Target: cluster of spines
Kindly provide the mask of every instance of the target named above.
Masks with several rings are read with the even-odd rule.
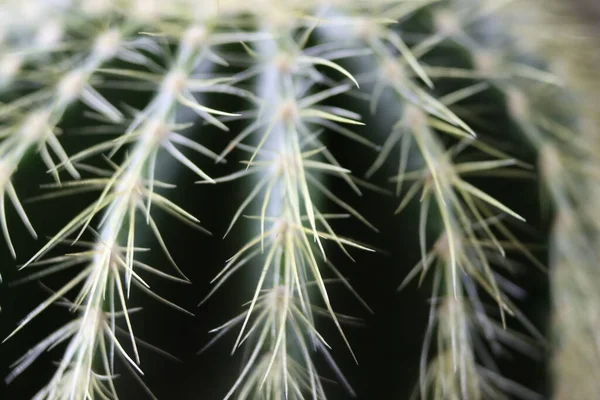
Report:
[[[420,86],[414,78],[424,81],[429,86],[433,85],[428,72],[434,77],[456,76],[456,70],[428,68],[419,59],[439,43],[449,38],[465,42],[458,22],[451,11],[437,8],[433,17],[439,32],[410,49],[393,30],[374,18],[370,20],[360,17],[363,28],[358,34],[373,49],[375,64],[368,67],[377,69],[381,78],[375,85],[375,100],[389,91],[395,96],[398,108],[403,113],[384,146],[381,156],[368,173],[373,173],[379,168],[395,143],[401,142],[401,152],[398,175],[394,178],[399,192],[403,181],[413,181],[398,209],[402,210],[417,193],[421,193],[421,218],[419,232],[423,259],[410,273],[403,285],[419,274],[423,277],[430,269],[434,269],[434,287],[430,323],[425,339],[421,370],[421,381],[418,392],[422,398],[480,398],[501,396],[500,386],[519,390],[518,386],[499,381],[497,374],[481,365],[474,345],[477,334],[495,342],[500,335],[495,334],[500,326],[483,312],[478,285],[498,302],[501,318],[506,313],[515,314],[514,307],[500,288],[491,265],[490,247],[504,257],[504,247],[520,246],[511,235],[505,238],[508,244],[501,244],[492,229],[508,232],[503,223],[494,215],[493,209],[520,219],[518,215],[461,177],[470,173],[483,173],[520,165],[517,161],[487,146],[474,137],[474,132],[449,109],[453,103],[485,89],[486,85],[476,84],[437,100]],[[426,242],[427,220],[433,206],[441,217],[440,237],[430,251]],[[453,159],[467,148],[473,148],[493,158],[487,161],[456,163]],[[413,141],[421,158],[424,169],[407,172],[408,151]],[[456,139],[456,144],[446,149],[433,130],[447,134]],[[437,337],[434,356],[428,361],[434,331]]]
[[[337,235],[330,226],[330,220],[348,215],[328,214],[319,211],[315,197],[327,197],[348,212],[361,218],[359,214],[330,191],[321,182],[320,174],[332,174],[346,180],[353,188],[359,189],[319,138],[319,129],[328,128],[355,137],[344,125],[359,125],[358,116],[348,110],[320,105],[324,100],[348,91],[353,85],[328,79],[316,67],[326,67],[341,77],[353,80],[349,73],[335,63],[335,51],[322,56],[319,46],[312,48],[305,46],[314,28],[308,21],[305,27],[280,19],[264,21],[274,39],[257,43],[251,56],[260,57],[256,86],[261,108],[246,115],[253,122],[226,147],[223,156],[237,146],[251,155],[245,170],[217,180],[226,181],[253,175],[256,184],[236,213],[230,228],[252,201],[257,199],[259,216],[249,218],[256,221],[255,236],[229,260],[224,270],[220,273],[215,287],[221,286],[230,275],[253,258],[262,266],[254,296],[249,304],[249,309],[215,331],[229,330],[237,323],[243,324],[233,349],[245,344],[250,354],[242,373],[225,398],[238,394],[236,398],[303,398],[308,395],[316,399],[327,398],[312,359],[314,349],[323,353],[340,379],[344,380],[328,352],[329,345],[316,329],[314,315],[329,315],[341,331],[344,318],[334,312],[326,288],[325,269],[333,270],[338,279],[345,280],[327,258],[323,241],[335,242],[347,255],[347,247],[369,250],[364,246]],[[310,301],[317,292],[324,307]],[[252,145],[242,144],[247,137]]]
[[[558,210],[555,233],[557,246],[556,269],[564,262],[574,271],[580,263],[589,268],[598,254],[577,261],[589,238],[588,226],[574,216],[581,206],[570,203],[581,195],[571,186],[565,152],[544,136],[543,130],[559,136],[572,134],[549,119],[535,115],[530,105],[532,95],[512,81],[525,78],[546,86],[561,84],[553,75],[521,63],[496,64],[500,52],[489,55],[463,28],[477,18],[502,13],[501,6],[511,8],[510,1],[473,5],[471,1],[444,2],[452,8],[440,9],[427,2],[331,2],[332,14],[311,14],[318,5],[298,2],[268,2],[269,13],[257,20],[259,25],[273,22],[277,30],[258,35],[248,33],[213,35],[204,22],[185,31],[170,24],[187,3],[140,8],[139,2],[124,2],[119,8],[145,9],[138,24],[129,20],[123,29],[112,27],[97,36],[87,58],[72,65],[51,89],[35,91],[23,101],[3,106],[2,117],[9,122],[1,156],[2,200],[0,204],[4,235],[14,255],[4,215],[4,193],[10,198],[28,228],[34,232],[9,180],[26,152],[35,146],[58,182],[58,171],[65,169],[79,179],[79,162],[106,151],[112,156],[126,145],[131,149],[122,164],[110,163],[111,170],[92,170],[101,176],[63,185],[101,191],[100,198],[59,232],[25,267],[50,264],[49,273],[83,263],[88,267],[30,314],[18,329],[59,298],[82,316],[55,332],[16,364],[16,375],[43,351],[69,338],[70,344],[52,382],[39,394],[40,398],[93,398],[93,392],[114,395],[111,345],[136,369],[138,362],[126,302],[131,283],[148,291],[134,267],[165,275],[135,260],[135,214],[139,210],[165,250],[165,246],[149,210],[153,203],[193,225],[198,220],[153,190],[164,184],[153,179],[157,150],[163,149],[211,184],[256,174],[259,182],[234,218],[234,222],[253,199],[261,199],[260,216],[254,217],[259,233],[228,262],[216,287],[251,259],[261,258],[262,271],[249,309],[216,331],[229,330],[237,321],[243,324],[235,345],[254,346],[245,368],[227,397],[301,398],[326,396],[311,360],[310,350],[313,346],[327,353],[327,345],[314,326],[313,313],[320,308],[309,301],[309,286],[316,286],[329,315],[339,324],[327,295],[321,265],[328,265],[343,280],[327,259],[322,239],[330,240],[346,252],[346,247],[368,248],[335,234],[328,221],[340,216],[320,213],[314,200],[316,191],[370,226],[358,212],[328,190],[313,173],[334,173],[358,191],[355,181],[320,141],[318,128],[327,128],[377,148],[342,125],[359,123],[360,116],[349,110],[320,106],[318,102],[350,90],[356,80],[335,59],[368,54],[372,61],[370,68],[383,78],[375,85],[373,106],[384,91],[392,92],[402,116],[369,174],[376,172],[395,143],[401,142],[400,168],[394,179],[399,194],[404,181],[412,181],[398,211],[421,191],[420,235],[422,260],[409,275],[409,279],[434,269],[434,298],[421,371],[420,396],[438,398],[502,398],[502,391],[530,398],[530,392],[506,381],[481,363],[472,340],[478,334],[494,343],[507,335],[503,315],[513,314],[527,324],[504,292],[510,288],[492,267],[492,260],[506,260],[505,249],[514,248],[536,263],[530,252],[510,232],[497,212],[520,219],[519,215],[462,178],[467,174],[518,175],[511,167],[528,167],[475,138],[475,132],[450,110],[454,103],[492,86],[505,93],[509,114],[543,156],[541,170]],[[93,88],[91,79],[106,63],[120,56],[128,62],[150,63],[126,37],[142,27],[161,26],[163,16],[165,30],[174,29],[179,40],[177,57],[161,76],[149,72],[103,69],[102,73],[145,80],[157,86],[152,102],[143,110],[136,113],[118,141],[102,143],[69,158],[58,142],[55,131],[67,107],[80,100],[109,122],[122,123],[127,119]],[[239,117],[198,104],[191,92],[212,91],[251,96],[260,106],[240,117],[255,120],[224,152],[237,147],[252,154],[246,170],[229,177],[212,180],[173,145],[178,144],[221,161],[222,157],[175,132],[183,122],[174,120],[176,107],[189,107],[209,123],[224,129],[223,120]],[[259,65],[231,82],[259,75],[257,98],[227,85],[225,78],[203,81],[191,77],[201,58],[227,64],[207,47],[239,41],[244,43],[275,36],[272,46],[243,46]],[[425,6],[433,8],[436,33],[411,48],[388,24]],[[419,59],[448,38],[472,52],[476,70],[425,66]],[[328,26],[349,28],[359,49],[345,47],[346,43],[323,49],[306,47],[310,33]],[[97,235],[89,251],[47,260],[40,259],[49,249],[88,228]],[[436,78],[487,79],[437,100],[417,80],[432,88]],[[0,59],[0,83],[9,86],[26,58]],[[131,358],[116,338],[115,317],[125,317],[135,355]],[[434,205],[441,216],[438,239],[430,250],[426,238],[429,214]],[[253,11],[236,1],[220,1],[216,10],[223,18]],[[483,310],[480,289],[497,302],[502,325],[494,322]],[[470,148],[488,155],[487,161],[459,162],[453,158]],[[422,158],[422,169],[409,170],[408,153],[413,146]],[[348,82],[331,81],[315,68],[326,68],[346,78]],[[80,283],[83,287],[73,303],[61,298]],[[435,131],[449,135],[457,142],[447,149]],[[434,356],[427,362],[432,332],[438,337]],[[594,304],[589,289],[576,289],[579,295]],[[95,372],[91,362],[100,357],[105,371]],[[584,174],[583,185],[590,182],[594,171],[576,171]],[[558,272],[554,280],[561,292],[564,278]],[[101,11],[111,8],[112,2],[98,2]],[[53,162],[47,146],[57,154],[60,163]],[[586,167],[594,164],[594,156],[586,154]],[[96,229],[91,229],[93,218],[102,215]],[[290,357],[294,346],[303,357]],[[327,87],[308,95],[317,84]],[[251,147],[242,141],[257,136]],[[299,40],[292,34],[301,27]],[[355,18],[352,11],[366,13]]]
[[[524,39],[525,50],[541,54],[549,70],[561,77],[561,85],[553,91],[550,102],[547,95],[542,102],[533,95],[529,95],[529,116],[543,139],[536,144],[539,156],[538,165],[542,186],[550,201],[553,211],[549,253],[550,285],[553,312],[551,331],[553,396],[557,399],[594,397],[600,388],[595,377],[600,367],[600,354],[598,350],[597,287],[599,272],[598,267],[600,254],[597,250],[599,226],[594,204],[598,202],[598,129],[600,122],[598,104],[598,83],[595,66],[600,57],[596,49],[594,36],[595,28],[582,23],[578,13],[587,7],[572,7],[559,1],[551,1],[542,10],[528,10],[527,14],[512,13],[507,20],[507,25]],[[524,17],[548,27],[548,30],[533,30],[531,25],[521,25]],[[552,114],[546,111],[552,106]],[[550,34],[559,31],[560,35]]]
[[[152,205],[192,225],[199,223],[197,219],[154,190],[172,186],[154,179],[158,150],[165,151],[204,180],[213,181],[177,148],[182,147],[216,159],[216,154],[176,132],[187,121],[176,121],[178,108],[188,107],[210,122],[214,120],[213,114],[231,115],[200,105],[193,94],[204,91],[229,92],[225,78],[202,79],[193,75],[200,63],[205,63],[212,44],[252,40],[252,34],[213,34],[203,21],[187,21],[188,27],[168,32],[166,40],[175,40],[178,49],[174,59],[162,74],[137,70],[103,69],[101,73],[146,80],[155,90],[152,100],[142,111],[135,111],[130,122],[92,87],[92,76],[97,73],[110,61],[121,54],[126,61],[152,67],[149,60],[134,46],[143,42],[134,36],[131,42],[127,41],[133,21],[126,21],[123,29],[112,27],[98,35],[87,57],[71,64],[71,68],[58,82],[55,89],[41,89],[32,93],[33,105],[19,105],[18,110],[25,115],[25,123],[15,125],[15,133],[2,143],[7,146],[14,143],[15,148],[3,153],[13,172],[27,150],[38,145],[48,168],[58,180],[58,170],[67,169],[78,180],[56,184],[67,193],[97,190],[101,192],[96,201],[76,216],[22,267],[47,267],[27,279],[36,278],[77,266],[82,269],[71,280],[27,315],[9,338],[54,302],[66,306],[78,317],[47,337],[13,364],[13,370],[6,380],[11,381],[44,352],[62,343],[67,345],[56,371],[47,386],[37,393],[36,398],[49,399],[118,398],[113,384],[115,356],[125,360],[125,365],[140,372],[137,345],[139,341],[134,335],[129,316],[135,309],[128,309],[127,302],[132,285],[169,305],[181,309],[153,292],[138,272],[142,271],[179,282],[187,282],[187,278],[178,270],[180,277],[170,275],[137,260],[135,253],[144,250],[136,247],[136,219],[141,215],[172,263],[176,267],[151,213]],[[71,156],[66,155],[52,134],[68,106],[79,100],[112,123],[123,125],[123,133],[118,139],[100,143]],[[44,255],[57,245],[69,241],[87,248],[83,251],[44,259]],[[92,156],[108,152],[108,170],[81,163]],[[46,143],[53,147],[60,159],[56,165],[47,154]],[[121,163],[111,161],[126,145],[130,150]],[[130,338],[132,353],[126,349],[117,336],[123,333]],[[80,177],[75,165],[98,176],[86,179]],[[81,235],[88,230],[93,232],[94,239],[91,243],[80,240]],[[78,287],[77,297],[71,301],[64,297]],[[118,328],[116,318],[124,318],[127,329]],[[153,50],[162,51],[158,45]],[[9,191],[10,198],[17,198]]]

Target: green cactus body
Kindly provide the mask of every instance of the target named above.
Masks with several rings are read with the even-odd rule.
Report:
[[[1,327],[6,336],[1,361],[7,372],[8,399],[85,400],[150,397],[265,400],[346,398],[485,399],[597,399],[600,369],[598,272],[599,126],[600,53],[594,47],[594,27],[576,15],[571,4],[557,0],[347,0],[316,1],[268,0],[245,2],[238,0],[8,0],[0,2],[0,225],[4,241]],[[186,351],[204,341],[200,354],[173,368],[146,361],[148,348],[174,362],[170,349]],[[41,294],[25,292],[33,280],[43,282]],[[189,315],[179,318],[160,311],[163,305]],[[527,365],[549,370],[536,376]],[[189,306],[201,298],[200,307],[192,314]],[[42,244],[29,239],[50,235]]]

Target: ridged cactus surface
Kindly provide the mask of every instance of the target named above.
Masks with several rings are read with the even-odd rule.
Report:
[[[5,245],[0,249],[0,335],[0,361],[6,377],[3,398],[48,400],[173,399],[405,399],[466,400],[600,399],[600,85],[594,7],[558,0],[0,0],[0,226]]]

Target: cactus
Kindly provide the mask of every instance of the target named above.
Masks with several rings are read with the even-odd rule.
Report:
[[[9,0],[0,2],[0,223],[4,240],[1,287],[2,367],[6,369],[6,398],[52,400],[139,398],[275,399],[380,398],[449,399],[596,399],[600,369],[598,274],[600,219],[594,206],[599,198],[599,81],[594,75],[600,56],[594,45],[593,11],[584,19],[570,2],[555,0],[262,0],[254,2],[235,0]]]

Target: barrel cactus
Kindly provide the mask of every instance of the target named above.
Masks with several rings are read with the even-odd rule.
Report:
[[[595,77],[600,55],[594,44],[594,6],[565,0],[168,0],[5,0],[0,2],[0,219],[3,239],[0,294],[1,359],[6,378],[2,398],[58,400],[137,398],[276,399],[596,399],[600,390],[599,238],[600,164],[600,80]]]

